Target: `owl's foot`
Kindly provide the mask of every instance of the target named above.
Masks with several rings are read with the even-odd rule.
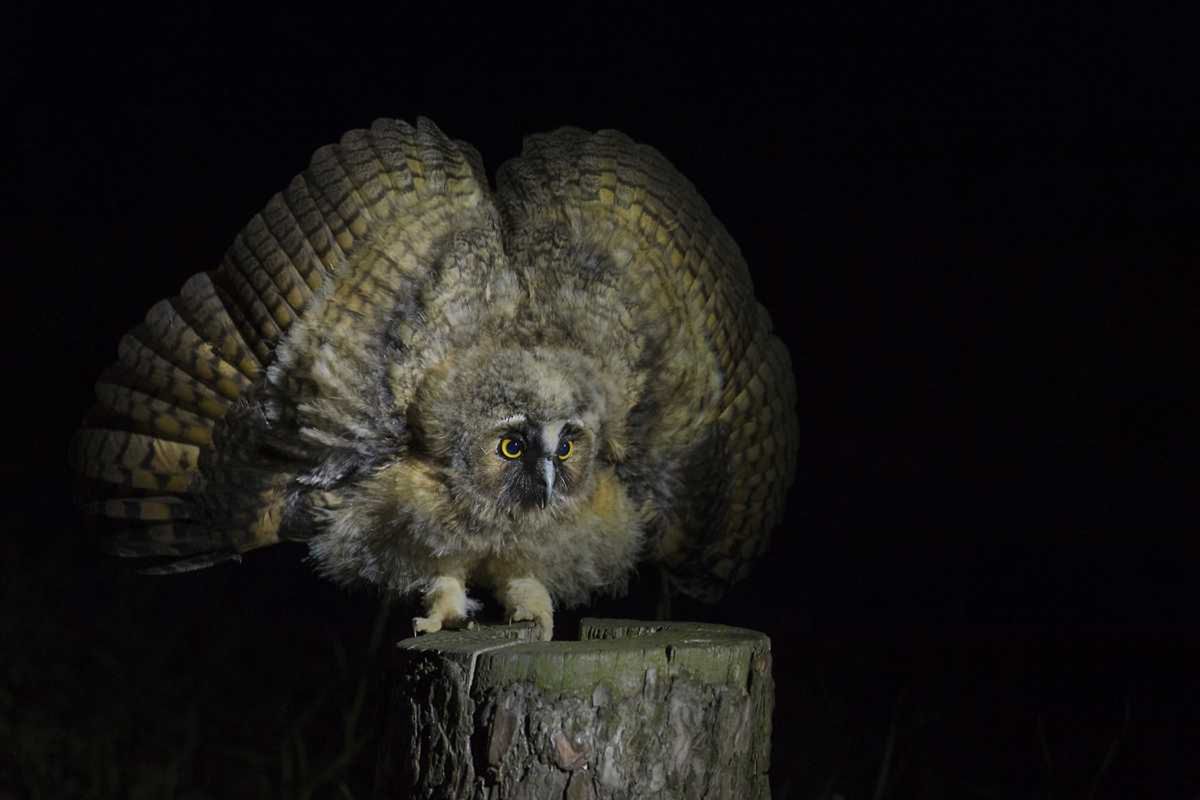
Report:
[[[500,599],[507,613],[509,622],[526,621],[533,621],[537,624],[540,638],[545,641],[552,640],[553,622],[553,606],[552,601],[544,585],[534,577],[509,579],[500,594]]]
[[[445,628],[459,628],[467,625],[469,612],[477,608],[479,604],[468,599],[463,582],[456,577],[442,576],[435,579],[431,587],[424,595],[426,616],[413,618],[414,635],[436,632]]]

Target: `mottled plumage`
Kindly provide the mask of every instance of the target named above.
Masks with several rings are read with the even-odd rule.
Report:
[[[489,587],[514,619],[535,619],[549,638],[554,604],[579,604],[595,591],[619,589],[639,558],[660,564],[674,589],[711,602],[748,571],[782,514],[796,451],[795,391],[787,352],[772,331],[737,247],[690,184],[656,151],[613,131],[560,130],[527,138],[522,155],[500,167],[493,192],[474,149],[444,136],[432,123],[382,120],[316,152],[310,166],[240,232],[217,270],[195,276],[120,342],[118,362],[99,378],[96,405],[74,440],[74,466],[100,492],[86,510],[126,526],[110,543],[123,556],[173,556],[157,570],[199,568],[284,539],[307,540],[319,571],[340,582],[368,581],[398,593],[423,593],[427,615],[415,620],[418,631],[458,622],[470,611],[467,587]]]

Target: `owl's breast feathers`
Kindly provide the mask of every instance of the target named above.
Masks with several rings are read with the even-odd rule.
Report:
[[[796,452],[795,388],[788,356],[754,294],[739,250],[693,187],[658,153],[615,132],[565,129],[528,138],[521,156],[501,166],[493,193],[477,152],[421,119],[416,126],[384,119],[316,152],[311,163],[240,232],[217,270],[196,276],[122,340],[118,361],[97,383],[97,403],[76,436],[72,460],[94,498],[88,511],[125,529],[106,540],[120,555],[165,557],[160,570],[198,568],[286,538],[309,539],[323,571],[340,579],[362,578],[405,590],[444,559],[485,547],[539,564],[553,593],[576,599],[619,580],[638,554],[657,560],[686,592],[710,599],[746,572],[780,519]],[[596,464],[587,495],[527,525],[529,536],[478,536],[484,513],[447,477],[453,460],[431,443],[439,423],[426,404],[474,358],[493,349],[564,353],[562,372],[581,371],[594,392]],[[478,396],[484,386],[456,390]],[[528,543],[556,541],[558,549]]]

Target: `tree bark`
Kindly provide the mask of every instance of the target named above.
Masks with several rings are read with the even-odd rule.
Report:
[[[501,800],[612,800],[698,798],[706,800],[769,800],[768,768],[774,691],[769,640],[764,634],[738,628],[698,623],[584,619],[579,642],[533,642],[531,625],[494,626],[435,634],[399,642],[375,792],[378,798]]]

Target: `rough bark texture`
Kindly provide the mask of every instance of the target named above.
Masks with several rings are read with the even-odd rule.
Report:
[[[602,800],[700,798],[707,800],[758,800],[770,797],[768,779],[773,689],[769,638],[757,632],[724,626],[690,623],[587,619],[581,624],[581,642],[531,642],[527,626],[499,626],[431,635],[399,642],[388,729],[380,754],[376,795],[381,798],[469,798],[473,800]]]

